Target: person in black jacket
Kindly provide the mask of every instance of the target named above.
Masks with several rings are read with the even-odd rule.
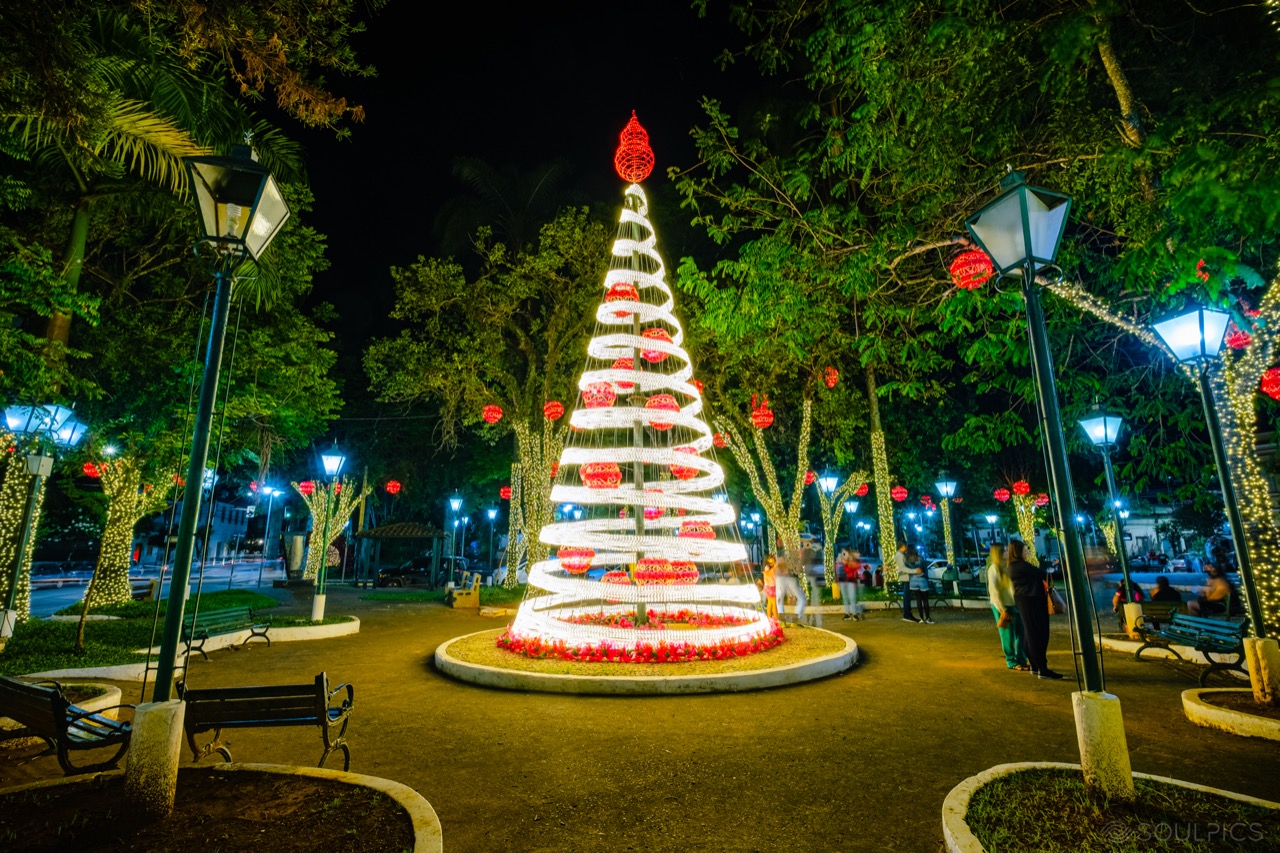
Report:
[[[1024,630],[1028,658],[1032,673],[1043,679],[1062,679],[1062,675],[1048,668],[1047,661],[1047,651],[1050,629],[1048,606],[1045,585],[1046,575],[1043,569],[1025,560],[1025,547],[1022,541],[1015,539],[1010,541],[1008,548],[1008,572],[1012,581],[1015,599]]]

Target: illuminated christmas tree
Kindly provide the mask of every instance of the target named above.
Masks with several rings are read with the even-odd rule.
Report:
[[[542,526],[540,539],[554,550],[550,557],[534,564],[529,573],[529,592],[509,630],[498,641],[501,647],[525,654],[591,661],[671,661],[725,658],[757,652],[782,641],[781,629],[765,615],[737,533],[735,509],[714,495],[724,483],[723,470],[713,457],[713,433],[702,417],[703,401],[673,304],[640,182],[650,173],[654,162],[647,135],[633,114],[622,134],[614,165],[628,186],[592,339],[550,501],[572,507],[560,521]]]

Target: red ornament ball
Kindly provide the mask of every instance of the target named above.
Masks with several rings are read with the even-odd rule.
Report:
[[[1034,505],[1037,507],[1042,507],[1048,505],[1050,501],[1050,499],[1047,493],[1039,493],[1034,500]]]
[[[760,406],[754,409],[751,415],[751,420],[754,426],[758,429],[765,429],[772,425],[774,421],[774,414],[770,408],[767,398]]]
[[[723,434],[718,432],[713,434],[713,444],[717,449],[726,449],[728,445],[727,437]]]
[[[402,485],[399,481],[393,480],[389,480],[384,487],[387,494],[396,495],[401,491]]]
[[[804,480],[805,485],[812,485],[816,480],[816,473],[811,470],[805,473]]]
[[[95,463],[91,462],[86,462],[82,467],[83,473],[90,478],[97,479],[102,476],[101,471]]]
[[[494,424],[500,421],[503,416],[503,411],[498,405],[487,405],[482,410],[482,419],[489,424]]]
[[[510,500],[512,496],[513,492],[511,486],[504,486],[499,489],[499,494],[501,499],[506,500]]]
[[[703,383],[696,379],[691,379],[691,384],[695,387],[699,394],[702,394],[704,387]]]
[[[619,464],[611,462],[591,462],[581,466],[579,472],[581,479],[587,487],[595,489],[616,488],[621,482],[622,477]]]
[[[623,357],[615,360],[611,366],[615,370],[634,370],[634,363],[632,358],[628,357]],[[618,391],[628,391],[634,389],[634,383],[619,380],[613,383]]]
[[[712,540],[716,539],[716,533],[710,522],[705,520],[691,519],[682,522],[678,534],[680,538],[689,538],[707,540]]]
[[[560,464],[558,460],[556,460],[551,463],[550,470],[550,478],[554,479],[558,475],[560,467]]]
[[[645,408],[652,411],[678,412],[680,407],[673,395],[663,393],[651,396],[645,401]],[[663,431],[671,429],[674,424],[668,421],[655,419],[652,416],[648,424],[656,430]]]
[[[563,416],[565,409],[563,404],[558,401],[553,400],[545,403],[543,409],[544,417],[550,421],[556,421]]]
[[[620,142],[614,158],[615,169],[621,179],[630,183],[639,183],[648,177],[654,166],[654,155],[649,143],[649,135],[640,124],[633,109],[631,118],[620,134]]]
[[[587,409],[604,408],[612,406],[616,399],[617,395],[612,385],[607,382],[589,383],[582,391],[583,404]]]
[[[1251,342],[1251,335],[1247,332],[1238,328],[1233,321],[1228,326],[1224,339],[1224,343],[1230,348],[1235,349],[1243,349],[1248,347]]]
[[[854,494],[859,497],[865,496],[869,492],[869,487],[867,483],[861,483],[855,491]]]
[[[673,340],[668,332],[663,327],[649,327],[642,332],[642,337],[652,341],[658,341],[670,344]],[[670,354],[660,350],[641,350],[641,357],[651,363],[659,363],[666,360]]]
[[[695,478],[699,472],[699,469],[692,467],[680,465],[673,463],[670,466],[670,470],[673,476],[677,479],[686,481]],[[680,453],[693,455],[697,455],[696,449],[692,446],[679,446],[672,449],[676,453]]]
[[[899,485],[891,488],[890,493],[891,497],[894,501],[901,502],[906,500],[908,496],[908,491],[906,488]]]
[[[259,487],[256,480],[249,483],[249,488],[251,492],[257,492]]]
[[[1262,392],[1274,400],[1280,401],[1280,367],[1273,367],[1265,371],[1261,379],[1260,387]]]
[[[1012,486],[1012,490],[1015,495],[1024,496],[1030,494],[1030,486],[1028,482],[1024,480],[1016,481]]]
[[[824,370],[823,376],[825,385],[829,389],[834,389],[838,383],[840,375],[837,369],[831,366],[827,366]]]
[[[315,482],[308,480],[298,483],[298,491],[305,496],[309,496],[313,494],[315,490]]]
[[[640,298],[636,285],[630,282],[617,282],[610,286],[605,296],[605,303],[621,301],[639,302]],[[614,311],[613,315],[618,318],[624,318],[630,316],[632,312],[628,311]]]
[[[979,288],[989,280],[994,273],[994,268],[990,258],[983,251],[974,249],[960,253],[950,264],[949,271],[952,281],[961,289],[973,290]]]
[[[629,575],[626,571],[616,570],[612,570],[604,574],[600,580],[604,583],[623,585],[631,585],[631,580]]]
[[[993,497],[1000,502],[1005,502],[1009,500],[1011,496],[1010,490],[1003,488],[996,488],[993,493]]]
[[[557,552],[561,567],[573,574],[581,574],[589,570],[595,553],[593,549],[587,548],[578,548],[562,547]]]

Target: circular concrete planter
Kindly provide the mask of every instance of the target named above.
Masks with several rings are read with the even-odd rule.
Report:
[[[998,765],[966,779],[952,789],[944,801],[942,812],[943,837],[950,853],[984,853],[985,849],[970,829],[965,819],[970,799],[982,786],[1001,777],[1023,771],[1037,769],[1065,769],[1081,771],[1080,765],[1054,762],[1023,762]],[[1133,777],[1181,787],[1228,798],[1261,807],[1280,810],[1280,804],[1243,795],[1228,791],[1165,777],[1134,772]]]
[[[104,690],[102,694],[76,704],[84,710],[94,712],[105,711],[104,716],[113,719],[118,719],[118,706],[122,701],[122,693],[120,688],[111,685],[88,682],[72,682],[63,681],[59,682],[64,689],[77,686],[90,686]],[[36,737],[5,739],[7,745],[23,747],[42,743],[41,739]],[[19,723],[8,718],[0,717],[0,732],[17,730],[23,728]]]
[[[1201,688],[1185,690],[1181,695],[1185,716],[1195,724],[1239,735],[1280,741],[1280,720],[1251,714],[1211,704],[1203,699],[1208,695],[1218,693],[1228,693],[1252,695],[1251,688]]]
[[[435,654],[435,663],[441,671],[457,679],[485,687],[514,690],[586,695],[673,695],[703,693],[737,692],[783,686],[814,680],[845,671],[857,662],[858,648],[853,639],[827,631],[843,640],[844,648],[836,653],[784,666],[755,670],[714,674],[642,676],[592,676],[538,673],[504,669],[465,662],[449,655],[449,647],[455,642],[482,634],[496,634],[500,631],[486,631],[455,638],[439,646]]]
[[[385,794],[403,808],[411,820],[415,838],[413,853],[439,853],[443,850],[441,826],[432,806],[417,792],[403,784],[379,777],[320,768],[262,764],[220,764],[203,767],[181,767],[178,785],[183,774],[195,772],[251,771],[261,773],[329,779],[355,786],[367,787]],[[72,785],[92,784],[100,778],[122,777],[125,771],[117,771],[41,781],[0,791],[0,804],[7,795],[33,790]],[[199,831],[193,830],[192,842],[200,841]]]

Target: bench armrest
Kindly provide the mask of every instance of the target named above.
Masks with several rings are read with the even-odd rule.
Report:
[[[331,689],[328,694],[328,704],[332,704],[334,699],[335,695],[345,690],[346,696],[342,701],[340,708],[348,711],[353,707],[354,697],[354,689],[352,684],[348,682],[339,685]]]
[[[111,706],[93,711],[86,711],[75,706],[80,713],[69,715],[67,722],[70,724],[82,719],[100,715],[107,711],[125,708],[136,710],[136,706],[132,704],[120,704],[115,706]]]

